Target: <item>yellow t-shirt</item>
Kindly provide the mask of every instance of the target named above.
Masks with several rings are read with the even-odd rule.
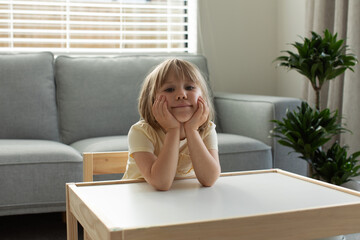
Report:
[[[138,152],[150,152],[157,156],[158,156],[163,145],[165,137],[165,133],[160,129],[156,130],[143,120],[141,120],[132,126],[129,131],[128,135],[129,157],[126,170],[124,174],[123,179],[138,179],[143,177],[132,156],[133,153]],[[193,176],[194,172],[187,145],[187,140],[185,139],[180,141],[179,156],[176,177]],[[215,129],[215,125],[212,121],[209,124],[201,134],[201,136],[208,150],[209,149],[218,150],[217,135]]]

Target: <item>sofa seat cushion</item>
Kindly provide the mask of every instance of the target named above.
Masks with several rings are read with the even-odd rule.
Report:
[[[257,140],[239,135],[223,133],[218,133],[218,137],[219,155],[221,166],[222,172],[237,171],[253,170],[258,169],[268,169],[273,167],[272,160],[272,156],[271,147],[270,147],[262,142]]]
[[[0,117],[0,139],[38,139],[59,141],[59,137],[56,102],[55,95],[55,86],[53,64],[53,54],[48,52],[42,53],[16,54],[0,54]]]
[[[42,140],[6,140],[0,139],[0,188],[2,192],[0,200],[0,215],[32,213],[59,211],[65,211],[65,183],[70,182],[77,182],[82,180],[82,157],[76,150],[68,146],[58,142]]]
[[[70,145],[72,147],[81,153],[81,154],[85,152],[99,152],[120,151],[126,151],[128,150],[128,146],[127,135],[124,135],[120,136],[111,136],[103,137],[91,138],[78,141]]]

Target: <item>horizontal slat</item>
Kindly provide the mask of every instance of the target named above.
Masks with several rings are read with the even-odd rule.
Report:
[[[18,14],[39,15],[60,15],[81,16],[92,16],[99,17],[97,16],[104,17],[142,17],[152,17],[157,18],[161,17],[165,18],[172,17],[187,17],[187,14],[173,14],[151,13],[147,14],[139,13],[110,13],[88,12],[82,12],[72,11],[68,12],[64,11],[59,11],[27,10],[12,10],[13,14]],[[8,13],[8,10],[1,10],[0,8],[0,13]]]
[[[33,5],[46,6],[60,6],[81,7],[85,7],[108,8],[117,8],[121,4],[122,8],[132,8],[155,9],[187,9],[187,5],[184,5],[184,2],[186,2],[186,0],[182,1],[183,0],[176,1],[172,0],[172,4],[168,5],[160,4],[146,4],[148,5],[141,4],[137,4],[115,3],[108,3],[104,4],[99,1],[99,3],[92,3],[70,2],[68,3],[64,1],[65,2],[58,2],[60,1],[54,2],[48,1],[44,2],[34,1],[18,1],[6,0],[2,0],[1,4],[12,4],[16,6],[17,5],[28,5],[35,6]]]
[[[142,40],[136,39],[132,40],[120,39],[110,39],[112,40],[106,39],[54,39],[48,38],[44,39],[38,38],[17,38],[13,37],[11,40],[14,42],[18,42],[37,43],[67,43],[65,42],[74,43],[98,43],[98,44],[102,43],[106,44],[117,43],[122,42],[120,43],[137,44],[141,44],[162,43],[185,43],[189,41],[185,40],[180,40],[172,39],[166,40],[140,39]],[[0,42],[6,42],[10,40],[10,39],[11,38],[0,38]]]
[[[62,25],[66,24],[73,25],[94,25],[115,26],[166,26],[186,26],[187,24],[188,23],[180,22],[173,22],[167,23],[169,22],[116,22],[94,21],[72,21],[60,20],[62,21],[56,20],[33,20],[27,19],[23,20],[19,19],[9,20],[0,19],[0,23],[25,23],[30,24],[28,23],[37,24],[55,24]]]
[[[94,30],[69,30],[71,31],[63,30],[58,30],[36,29],[12,29],[11,31],[15,33],[30,33],[34,34],[39,33],[48,33],[63,34],[67,33],[72,34],[109,34],[118,35],[121,33],[118,31]],[[158,35],[156,36],[163,35],[184,35],[188,33],[185,31],[121,31],[122,36],[123,35]],[[0,32],[5,32],[5,33],[10,31],[10,29],[0,29]]]
[[[93,155],[93,171],[94,175],[106,174],[119,173],[123,173],[125,172],[128,158],[128,152],[109,152],[107,153],[92,153]]]
[[[155,53],[160,52],[158,53],[167,52],[185,52],[189,50],[186,48],[155,48],[157,49],[151,48],[115,48],[117,49],[111,48],[56,48],[52,48],[38,47],[34,48],[24,47],[16,47],[16,51],[23,52],[33,52],[46,51],[50,51],[56,54],[66,54],[70,53],[74,54],[95,53],[99,55],[106,54],[129,53],[145,53],[143,52],[150,53]],[[0,48],[0,52],[9,52],[14,50],[14,48],[9,48],[11,47],[5,48],[7,47],[3,48]]]

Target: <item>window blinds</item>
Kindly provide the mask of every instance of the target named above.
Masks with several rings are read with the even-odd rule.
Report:
[[[24,52],[41,51],[51,51],[55,53],[108,53],[131,52],[196,52],[196,31],[196,0],[61,0],[0,0],[0,51],[20,51]]]

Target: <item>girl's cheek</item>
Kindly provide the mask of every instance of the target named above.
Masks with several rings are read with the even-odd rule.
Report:
[[[202,97],[201,93],[197,93],[196,100],[198,102],[200,97]]]

